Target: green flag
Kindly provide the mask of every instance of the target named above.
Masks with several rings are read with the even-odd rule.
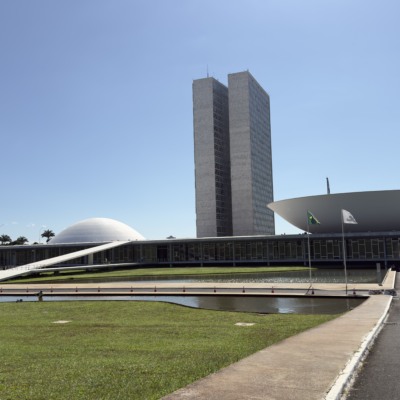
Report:
[[[307,221],[308,225],[311,225],[320,224],[319,220],[309,211],[307,211]]]

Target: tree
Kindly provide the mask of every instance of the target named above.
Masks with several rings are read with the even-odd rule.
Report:
[[[7,243],[11,243],[11,241],[12,241],[10,236],[5,234],[2,234],[0,237],[0,241],[2,245],[3,245]]]
[[[18,237],[13,243],[12,241],[12,244],[17,245],[23,245],[28,242],[28,239],[26,238],[27,237],[22,236]]]
[[[44,231],[41,235],[41,237],[46,238],[47,238],[46,243],[49,242],[50,239],[55,236],[54,232],[51,230],[48,229]]]

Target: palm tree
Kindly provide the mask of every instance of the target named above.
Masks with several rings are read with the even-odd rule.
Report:
[[[44,231],[41,235],[41,237],[46,238],[47,238],[46,243],[49,242],[50,239],[55,236],[54,232],[51,230],[48,229]]]
[[[3,245],[7,243],[11,243],[11,241],[12,241],[10,236],[5,234],[2,234],[0,237],[0,241],[2,245]]]
[[[23,245],[28,242],[28,239],[26,238],[27,237],[22,236],[18,237],[13,243],[12,241],[12,244],[17,245]]]

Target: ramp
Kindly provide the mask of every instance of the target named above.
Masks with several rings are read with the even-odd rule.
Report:
[[[8,280],[9,279],[27,274],[27,272],[48,267],[56,264],[99,252],[113,248],[121,246],[130,242],[128,241],[118,241],[116,242],[112,242],[82,250],[55,257],[48,259],[35,262],[19,266],[2,271],[0,271],[0,281]]]

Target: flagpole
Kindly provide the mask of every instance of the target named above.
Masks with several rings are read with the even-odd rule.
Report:
[[[345,276],[345,290],[347,296],[348,288],[347,272],[346,255],[345,243],[344,232],[343,213],[343,209],[341,212],[341,217],[342,233],[342,237],[343,255],[344,270]]]
[[[308,217],[307,219],[307,227],[308,233],[307,231],[308,243],[308,249],[309,267],[309,273],[310,287],[312,283],[311,265],[311,260],[310,243],[310,227]]]
[[[320,224],[320,223],[314,216],[310,211],[307,211],[307,230],[308,246],[309,266],[309,273],[310,285],[310,289],[312,286],[312,282],[311,263],[311,255],[310,236],[310,221],[312,225],[313,224]]]

